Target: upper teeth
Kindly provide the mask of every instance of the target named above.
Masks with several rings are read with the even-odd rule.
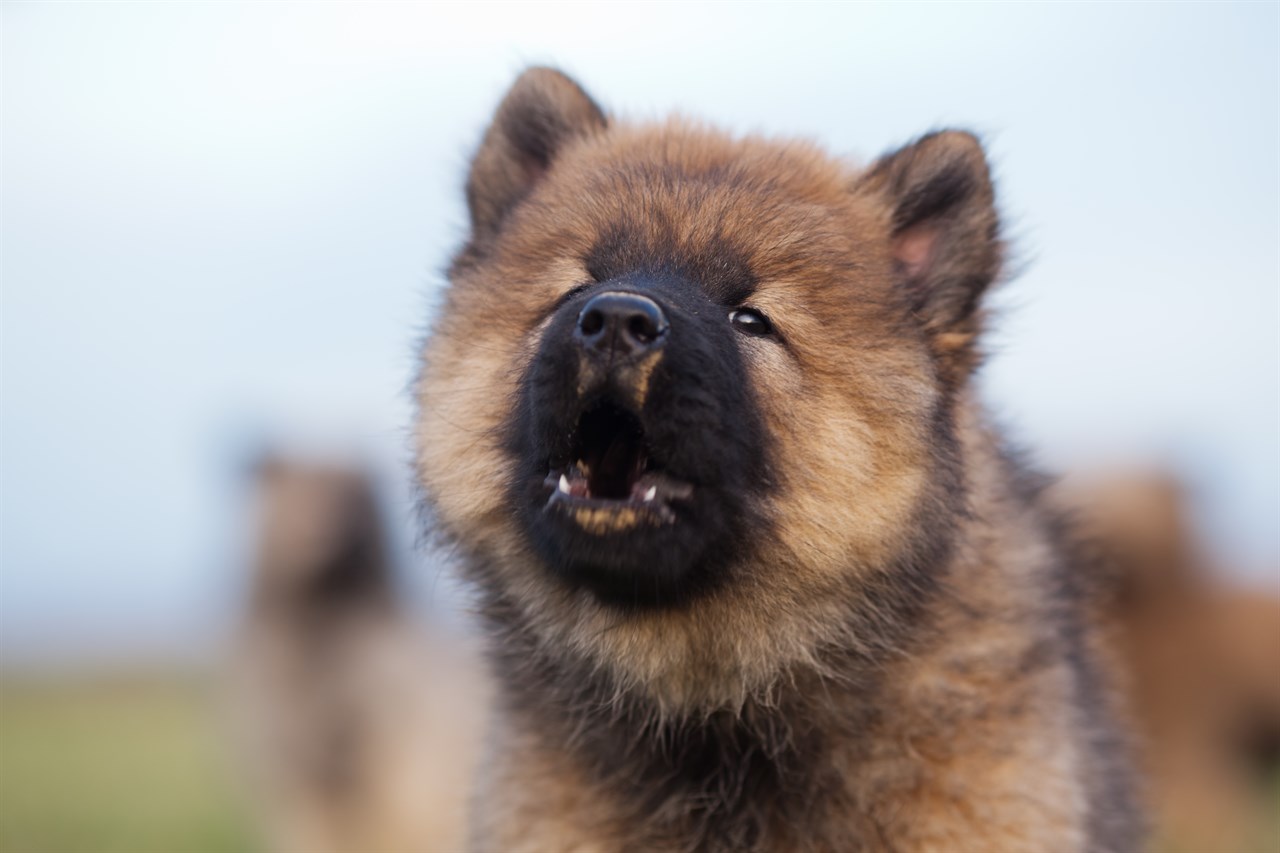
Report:
[[[644,493],[643,500],[647,502],[653,500],[656,496],[657,490],[656,486],[652,486]]]
[[[559,480],[558,487],[559,491],[566,494],[570,494],[571,490],[569,482],[564,474],[561,474]]]

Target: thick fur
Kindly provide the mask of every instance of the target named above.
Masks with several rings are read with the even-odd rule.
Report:
[[[991,184],[980,144],[965,132],[933,133],[861,172],[807,144],[732,137],[687,120],[636,126],[609,119],[576,84],[554,71],[533,68],[515,83],[484,139],[467,186],[474,232],[450,268],[451,286],[425,349],[419,388],[417,473],[439,530],[455,544],[483,602],[500,689],[491,754],[473,812],[475,850],[1135,850],[1140,829],[1125,756],[1079,603],[1078,562],[1030,476],[1006,453],[969,389],[981,323],[980,297],[998,274],[1001,250]],[[592,515],[557,512],[555,474],[571,457],[601,396],[633,412],[649,453],[691,490],[670,504],[676,520],[617,514],[601,529]],[[587,298],[604,291],[643,294],[663,307],[671,329],[645,360],[600,372],[574,342]],[[772,330],[744,335],[731,312],[763,314]]]

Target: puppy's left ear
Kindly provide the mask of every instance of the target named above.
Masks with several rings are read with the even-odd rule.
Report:
[[[924,323],[945,376],[957,382],[967,376],[978,360],[974,345],[980,326],[980,299],[999,274],[1002,252],[990,173],[980,141],[967,132],[950,130],[934,133],[880,159],[858,180],[855,191],[871,197],[884,207],[889,218],[892,255],[917,317]]]

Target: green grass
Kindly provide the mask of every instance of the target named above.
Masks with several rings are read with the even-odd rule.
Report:
[[[214,703],[209,692],[192,680],[150,678],[60,683],[10,679],[0,683],[0,853],[239,853],[254,849],[242,802],[238,800]]]

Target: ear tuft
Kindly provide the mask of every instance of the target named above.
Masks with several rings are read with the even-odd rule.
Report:
[[[872,197],[887,208],[891,235],[891,249],[904,284],[912,298],[914,311],[923,321],[949,371],[961,376],[968,373],[976,360],[972,345],[979,330],[978,306],[982,295],[999,275],[1001,256],[998,219],[988,165],[979,140],[967,132],[950,130],[933,133],[880,159],[860,178],[855,191]]]
[[[474,237],[483,239],[497,232],[505,215],[528,193],[550,166],[559,152],[568,142],[603,130],[606,125],[605,115],[596,103],[569,77],[554,69],[535,67],[522,73],[502,101],[473,161],[466,189]]]

